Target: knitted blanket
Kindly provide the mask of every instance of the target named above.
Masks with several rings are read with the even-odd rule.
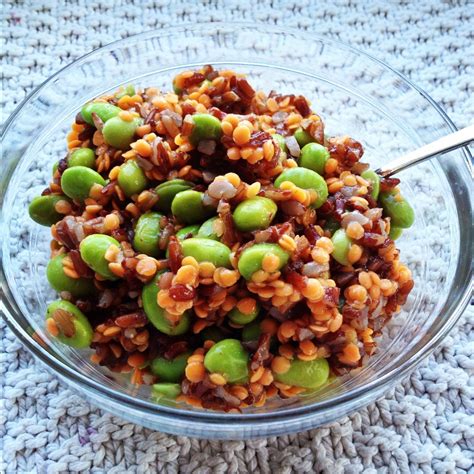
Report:
[[[297,434],[250,441],[220,442],[171,436],[132,424],[88,404],[35,362],[0,320],[0,361],[2,404],[0,412],[0,472],[13,473],[105,472],[109,474],[162,472],[207,473],[261,472],[266,473],[313,472],[347,473],[400,472],[472,472],[474,453],[473,377],[474,365],[474,309],[472,305],[441,346],[408,378],[380,400],[327,426]],[[364,49],[398,69],[430,93],[445,109],[459,127],[472,123],[474,115],[474,54],[473,43],[474,5],[469,1],[374,1],[338,0],[334,2],[261,0],[257,2],[238,0],[196,2],[156,0],[117,1],[107,0],[71,0],[67,2],[48,0],[30,0],[15,2],[5,0],[2,12],[2,89],[1,106],[3,122],[28,92],[61,67],[87,52],[109,42],[142,31],[195,21],[251,21],[295,27],[341,40]]]

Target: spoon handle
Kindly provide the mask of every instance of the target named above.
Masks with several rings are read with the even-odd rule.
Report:
[[[388,177],[396,173],[437,155],[446,153],[450,151],[468,144],[474,140],[474,124],[443,137],[433,142],[423,146],[404,155],[375,171],[382,177]]]

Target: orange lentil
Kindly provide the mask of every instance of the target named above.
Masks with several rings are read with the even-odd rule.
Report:
[[[115,214],[112,213],[105,216],[104,221],[104,230],[106,231],[110,231],[118,229],[120,225],[120,221],[119,217]]]
[[[263,145],[263,152],[265,160],[270,161],[273,157],[275,153],[274,146],[272,140],[267,140]]]
[[[240,159],[240,151],[238,147],[232,147],[227,150],[227,155],[229,159],[235,161]]]
[[[46,329],[49,334],[54,337],[56,337],[58,336],[60,332],[58,327],[56,323],[53,318],[47,318],[46,321]]]
[[[324,296],[324,288],[318,280],[314,278],[308,278],[305,287],[301,291],[304,297],[305,297],[311,301],[321,301]]]
[[[380,298],[381,292],[380,287],[376,285],[373,285],[369,290],[370,297],[374,300],[378,300]]]
[[[281,325],[279,329],[279,331],[282,335],[282,336],[286,338],[290,338],[294,336],[296,331],[297,327],[295,323],[291,321],[284,321]]]
[[[136,267],[136,270],[138,274],[143,276],[150,277],[156,274],[157,270],[157,266],[155,260],[147,257],[139,261]]]
[[[272,360],[271,367],[273,371],[274,372],[278,374],[283,374],[287,372],[290,368],[291,364],[289,360],[286,358],[281,356],[277,356]]]
[[[329,158],[326,162],[325,167],[325,173],[330,174],[335,173],[337,169],[338,165],[338,161],[337,160],[333,158]]]
[[[230,388],[231,393],[235,396],[241,400],[245,400],[248,396],[249,394],[246,388],[240,385],[232,385]]]
[[[260,378],[259,381],[263,386],[269,386],[273,381],[274,380],[272,372],[268,369],[265,369],[264,372]]]
[[[224,135],[228,136],[232,135],[233,129],[234,129],[232,125],[229,121],[223,120],[221,126],[222,126],[222,130],[224,134]]]
[[[117,326],[112,326],[107,328],[103,331],[103,335],[107,337],[111,337],[116,335],[120,333],[121,332],[121,328]]]
[[[110,245],[106,251],[104,255],[104,258],[109,262],[115,262],[120,252],[120,249],[115,245]]]
[[[280,259],[277,255],[271,254],[267,254],[263,257],[262,262],[262,269],[266,272],[271,273],[278,270],[278,269],[280,265]]]
[[[131,146],[138,154],[144,157],[150,157],[152,154],[152,150],[151,146],[147,141],[143,139],[139,139],[134,143]]]
[[[228,182],[229,182],[236,188],[238,188],[240,186],[241,182],[241,180],[238,174],[231,172],[230,173],[226,173],[224,176]]]
[[[357,362],[360,358],[360,352],[358,347],[354,343],[350,343],[344,347],[343,352],[343,358],[351,362]]]
[[[355,175],[350,174],[345,176],[344,175],[343,182],[345,186],[356,186],[357,184],[357,180]]]
[[[329,193],[333,194],[341,190],[342,189],[344,185],[342,181],[338,180],[332,183],[333,184],[328,185],[328,189]]]
[[[296,249],[296,243],[294,239],[290,236],[288,235],[284,235],[279,239],[278,243],[283,249],[289,252],[294,252]]]
[[[237,282],[240,277],[239,272],[235,270],[231,270],[221,267],[216,269],[213,275],[214,282],[220,286],[226,288],[233,286]]]
[[[257,396],[261,394],[263,390],[263,385],[257,382],[253,382],[255,383],[251,383],[249,387],[253,395]]]
[[[184,285],[189,284],[193,285],[198,277],[198,270],[194,266],[190,265],[185,265],[180,267],[176,275],[173,279],[173,284],[182,284]]]
[[[300,342],[299,346],[302,352],[307,355],[313,355],[317,353],[317,348],[312,341],[308,340],[305,340]]]
[[[366,288],[361,285],[356,284],[350,286],[346,289],[344,293],[345,293],[347,299],[354,301],[364,302],[367,298],[367,292]]]
[[[130,366],[134,368],[138,368],[144,364],[146,360],[145,356],[143,354],[139,353],[134,353],[128,357],[127,362]]]
[[[247,187],[246,193],[246,197],[249,198],[255,197],[260,191],[261,187],[261,183],[259,182],[254,182],[253,184]]]
[[[400,266],[398,278],[399,283],[402,285],[412,279],[412,274],[410,270],[406,267],[402,265],[403,266]]]
[[[108,264],[108,266],[111,272],[115,274],[116,276],[123,277],[125,274],[125,270],[120,263],[112,262]]]
[[[372,280],[368,272],[361,272],[360,274],[359,272],[358,280],[360,284],[368,290],[371,288],[372,284]]]
[[[358,240],[362,238],[364,234],[364,229],[360,223],[356,222],[350,222],[346,228],[346,232],[347,236],[353,239]]]
[[[223,375],[222,375],[218,373],[213,373],[209,375],[209,377],[210,381],[216,385],[221,386],[225,385],[227,382]]]
[[[206,372],[203,364],[201,363],[188,363],[185,370],[185,374],[187,379],[194,383],[196,383],[200,382],[205,379]]]
[[[80,277],[78,273],[77,273],[75,269],[67,267],[63,267],[63,271],[65,275],[71,278],[75,279],[79,279]]]
[[[244,315],[250,314],[255,311],[256,307],[256,300],[253,298],[244,298],[237,303],[237,308],[241,313],[246,314]]]
[[[263,366],[261,366],[251,375],[250,379],[250,383],[258,382],[262,376],[265,370]]]
[[[355,263],[360,260],[361,256],[362,258],[363,251],[362,247],[356,244],[352,244],[348,252],[347,257],[348,261],[352,264]]]
[[[256,283],[260,283],[268,279],[269,275],[268,273],[262,270],[257,270],[259,271],[254,272],[251,277],[252,282]]]
[[[239,125],[233,130],[233,134],[232,135],[233,139],[236,144],[241,146],[246,144],[250,140],[251,132],[249,128],[243,125]]]
[[[216,267],[210,262],[200,262],[199,265],[199,276],[202,277],[207,278],[212,277],[216,269]]]
[[[304,353],[298,353],[297,356],[298,359],[306,361],[310,361],[315,360],[318,356],[317,352],[313,353],[315,354],[308,355]]]
[[[133,120],[134,116],[131,112],[123,110],[121,111],[120,111],[118,115],[123,121],[130,122]]]
[[[72,209],[71,205],[68,201],[64,200],[60,200],[56,202],[55,206],[54,206],[56,211],[61,214],[68,214],[70,213]]]
[[[317,263],[321,264],[325,264],[329,262],[330,258],[328,251],[324,249],[319,247],[315,247],[311,252],[312,259]]]

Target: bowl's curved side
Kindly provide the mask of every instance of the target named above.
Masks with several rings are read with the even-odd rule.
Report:
[[[252,78],[266,88],[297,90],[315,99],[314,106],[327,120],[329,131],[350,133],[367,146],[367,155],[371,161],[433,139],[455,128],[444,112],[429,96],[382,62],[348,46],[297,32],[267,27],[255,38],[255,25],[229,25],[213,24],[185,26],[139,35],[109,45],[85,56],[58,72],[31,94],[8,120],[2,135],[4,172],[1,183],[2,209],[0,224],[2,247],[0,280],[2,287],[1,311],[12,330],[34,355],[93,402],[144,425],[171,433],[217,438],[248,438],[302,430],[328,422],[371,401],[409,371],[433,350],[456,322],[468,302],[472,268],[466,262],[472,262],[472,227],[463,216],[471,215],[469,153],[468,149],[453,153],[436,164],[424,164],[423,176],[403,175],[405,191],[413,197],[423,223],[408,236],[402,252],[414,261],[420,284],[406,316],[413,326],[419,325],[418,332],[395,323],[387,349],[366,370],[340,387],[331,387],[324,396],[294,405],[283,405],[272,410],[225,415],[225,425],[222,414],[158,405],[147,400],[147,394],[111,380],[81,359],[81,354],[54,345],[44,346],[31,336],[35,330],[40,335],[41,315],[47,297],[41,277],[49,231],[24,223],[25,204],[48,180],[50,164],[64,149],[57,136],[62,136],[81,103],[110,89],[133,79],[142,84],[156,82],[164,87],[176,71],[209,62],[252,72]],[[267,52],[270,48],[279,54],[275,64],[267,64]],[[397,354],[392,341],[405,345],[405,351]],[[438,227],[449,237],[439,244]],[[439,271],[439,278],[433,274],[443,262],[448,267]],[[18,268],[18,260],[29,262],[27,268]],[[245,50],[247,61],[238,61]],[[436,202],[439,209],[429,209]],[[418,200],[420,191],[426,197]],[[442,223],[434,222],[441,215]]]

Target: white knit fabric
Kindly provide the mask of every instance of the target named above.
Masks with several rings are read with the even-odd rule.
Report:
[[[428,360],[403,383],[381,400],[328,426],[299,434],[251,441],[219,442],[164,435],[116,418],[86,403],[36,363],[0,321],[2,405],[0,412],[0,472],[13,473],[101,472],[114,473],[182,472],[187,473],[261,472],[266,473],[314,472],[390,472],[473,472],[474,444],[473,376],[474,368],[474,309],[472,305],[451,334]],[[223,21],[227,20],[264,22],[295,27],[341,40],[364,49],[403,72],[441,103],[458,126],[467,126],[474,119],[474,4],[468,1],[410,1],[404,2],[339,0],[329,2],[302,0],[245,2],[240,0],[194,2],[158,0],[128,2],[107,0],[70,1],[65,5],[53,0],[33,0],[21,2],[4,2],[0,54],[2,58],[2,122],[9,115],[24,96],[56,70],[92,49],[134,33],[184,22]]]

